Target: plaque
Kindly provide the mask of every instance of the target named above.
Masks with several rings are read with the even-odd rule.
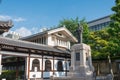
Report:
[[[80,61],[80,53],[76,53],[76,61]]]

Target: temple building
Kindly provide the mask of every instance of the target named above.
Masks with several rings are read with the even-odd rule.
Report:
[[[64,27],[60,27],[55,29],[49,30],[25,37],[18,39],[20,40],[7,38],[1,36],[0,39],[0,67],[2,67],[2,71],[7,70],[15,70],[16,73],[15,78],[17,78],[19,77],[23,79],[29,79],[27,80],[46,78],[50,78],[50,76],[54,75],[59,77],[60,76],[67,76],[68,71],[69,73],[70,57],[70,42],[77,42],[77,39],[73,36],[69,30]],[[21,77],[20,72],[20,71],[24,71],[22,75],[25,77]],[[4,30],[0,32],[3,33],[7,30],[5,30]],[[4,23],[4,25],[7,25],[7,23]],[[10,28],[5,28],[8,30]],[[1,73],[2,75],[2,72]]]
[[[55,47],[59,47],[60,49],[60,47],[64,49],[70,49],[70,42],[77,42],[77,40],[71,33],[68,29],[64,27],[60,27],[60,28],[53,29],[51,30],[47,30],[33,35],[21,38],[21,40],[23,40],[36,43],[40,44],[47,45]]]

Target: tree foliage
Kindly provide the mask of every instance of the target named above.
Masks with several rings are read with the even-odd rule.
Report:
[[[87,36],[89,35],[89,31],[87,23],[85,20],[86,19],[79,20],[79,18],[77,17],[74,19],[70,18],[72,19],[64,19],[60,21],[59,26],[63,26],[64,25],[77,39],[78,37],[76,31],[77,30],[79,26],[77,25],[80,24],[83,28],[83,42],[85,42],[85,44],[88,38]]]
[[[119,56],[120,56],[120,0],[117,0],[115,1],[116,5],[112,7],[112,11],[114,11],[114,13],[111,17],[112,23],[111,21],[110,28],[109,27],[108,32],[111,37],[110,36],[109,41],[111,46],[110,51],[111,49],[111,54],[113,54]]]
[[[77,27],[78,29],[79,18],[78,17],[75,19],[70,18],[72,19],[64,19],[60,21],[59,26],[64,26],[76,37],[77,37],[75,32],[76,32]]]
[[[107,34],[105,30],[100,30],[102,31],[91,32],[89,36],[88,44],[91,46],[92,52],[92,57],[96,59],[105,58],[108,53],[107,54],[106,48],[107,50],[108,42],[106,40],[109,35]],[[103,38],[104,38],[104,39],[103,40]]]

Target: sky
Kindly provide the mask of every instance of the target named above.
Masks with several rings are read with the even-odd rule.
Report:
[[[58,25],[60,20],[67,19],[71,19],[71,18],[75,19],[77,16],[80,20],[84,18],[87,20],[85,21],[89,21],[112,14],[111,8],[115,5],[115,0],[1,0],[0,5],[0,20],[12,20],[14,25],[10,30],[10,31],[14,31],[18,33],[22,36],[27,36],[33,34],[34,34],[41,31],[41,29],[45,28],[49,28]]]

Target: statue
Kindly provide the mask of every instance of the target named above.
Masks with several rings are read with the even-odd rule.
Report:
[[[82,38],[83,28],[79,23],[78,25],[78,29],[76,30],[78,38],[78,43],[82,43]]]

